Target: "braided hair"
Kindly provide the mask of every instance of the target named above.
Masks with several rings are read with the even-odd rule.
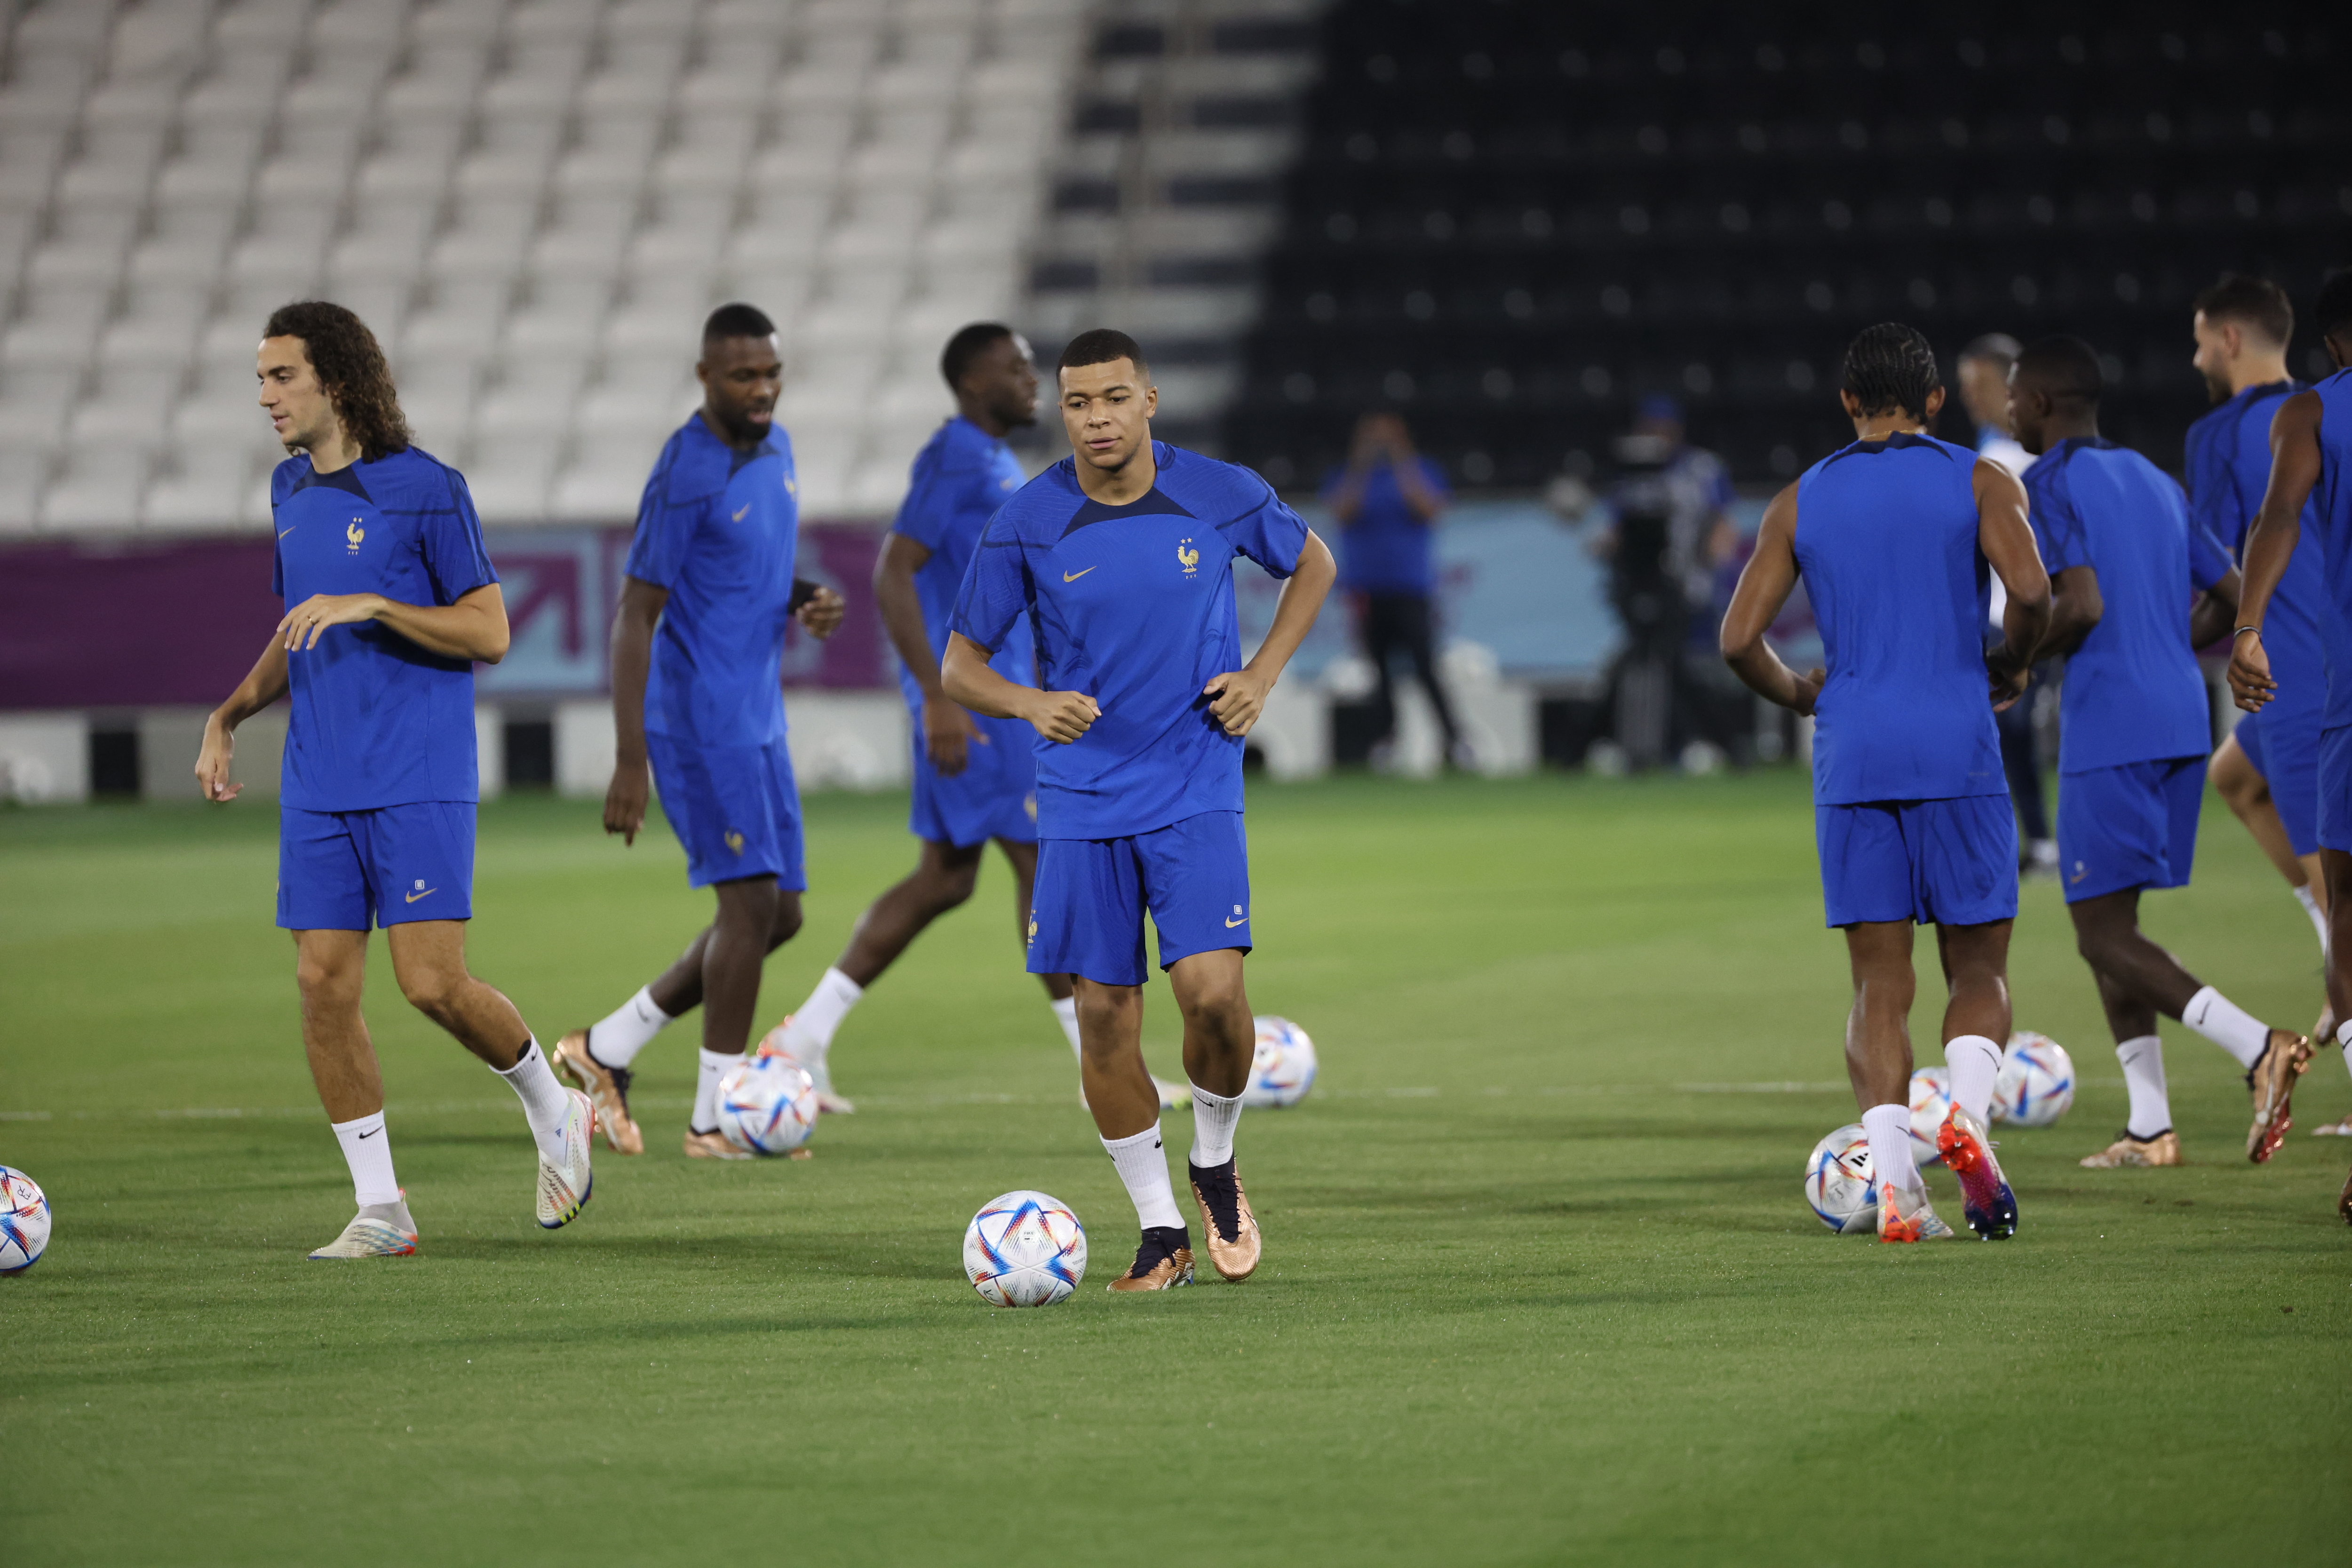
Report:
[[[373,333],[356,314],[344,306],[320,300],[289,303],[271,312],[264,330],[264,338],[292,337],[303,342],[305,353],[348,438],[359,447],[362,459],[373,462],[410,447],[413,437],[400,407],[387,361]]]
[[[1886,321],[1865,329],[1853,339],[1844,356],[1842,372],[1842,388],[1854,396],[1864,416],[1905,413],[1924,423],[1928,418],[1927,398],[1941,384],[1934,350],[1923,333],[1906,324]]]

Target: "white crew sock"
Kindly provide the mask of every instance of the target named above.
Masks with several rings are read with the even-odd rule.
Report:
[[[1924,1188],[1911,1144],[1909,1107],[1901,1103],[1871,1107],[1862,1114],[1867,1141],[1872,1152],[1875,1178],[1882,1183],[1889,1183],[1906,1192]]]
[[[1950,1076],[1949,1085],[1953,1100],[1982,1125],[1990,1126],[1991,1100],[2002,1059],[2002,1049],[1987,1037],[1971,1035],[1954,1037],[1944,1045],[1945,1058]]]
[[[742,1054],[724,1055],[698,1048],[698,1075],[694,1104],[689,1121],[689,1131],[709,1132],[717,1130],[719,1124],[716,1108],[719,1082],[721,1075],[744,1060]]]
[[[2149,1035],[2119,1043],[2115,1051],[2124,1069],[2130,1106],[2126,1130],[2132,1137],[2147,1141],[2172,1128],[2160,1037]]]
[[[842,1022],[861,998],[865,990],[837,968],[829,967],[783,1031],[782,1050],[815,1076],[825,1067],[831,1043]]]
[[[1155,1125],[1133,1135],[1117,1140],[1101,1140],[1136,1208],[1140,1228],[1183,1228],[1184,1223],[1177,1208],[1159,1128]]]
[[[568,1094],[552,1071],[535,1038],[529,1040],[518,1063],[510,1069],[492,1069],[513,1088],[522,1103],[533,1137],[542,1155],[551,1162],[562,1161],[564,1129],[571,1107]]]
[[[643,988],[611,1015],[590,1026],[587,1045],[592,1058],[608,1068],[627,1068],[645,1047],[675,1019],[653,1000],[649,986]]]
[[[2182,1022],[2231,1054],[2243,1068],[2251,1069],[2268,1046],[2269,1026],[2243,1011],[2208,984],[2194,994],[2183,1010]]]
[[[352,1121],[331,1124],[352,1177],[358,1206],[402,1203],[402,1194],[395,1177],[383,1111]]]
[[[1234,1133],[1244,1106],[1241,1096],[1223,1097],[1207,1091],[1195,1083],[1192,1085],[1192,1102],[1196,1135],[1189,1156],[1192,1165],[1206,1170],[1233,1159]]]
[[[2308,883],[2295,887],[2293,891],[2314,926],[2324,956],[2328,947],[2327,920]]]
[[[1075,996],[1051,1001],[1050,1007],[1062,1028],[1076,1057],[1082,1059],[1083,1054]]]

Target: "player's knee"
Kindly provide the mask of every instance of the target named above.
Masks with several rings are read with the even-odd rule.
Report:
[[[769,947],[771,951],[784,944],[797,935],[804,922],[804,916],[797,899],[787,901],[780,901],[770,923]]]
[[[335,963],[305,954],[298,957],[297,975],[298,986],[306,1004],[313,1005],[348,1004],[356,1000],[360,993],[363,971],[362,965]]]
[[[1192,986],[1179,1004],[1188,1029],[1219,1028],[1247,1022],[1247,1003],[1239,975],[1229,980],[1220,976]]]
[[[445,1024],[455,1015],[459,996],[467,979],[463,971],[434,967],[400,973],[397,977],[404,996],[415,1008],[437,1023]]]
[[[948,867],[934,874],[925,889],[927,900],[934,914],[942,913],[959,907],[970,900],[976,889],[977,867]]]

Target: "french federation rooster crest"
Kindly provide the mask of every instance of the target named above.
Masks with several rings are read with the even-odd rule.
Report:
[[[1192,545],[1191,539],[1180,540],[1177,555],[1186,575],[1191,576],[1196,573],[1200,558],[1200,551]]]
[[[366,533],[356,517],[346,528],[346,536],[350,550],[356,553]]]

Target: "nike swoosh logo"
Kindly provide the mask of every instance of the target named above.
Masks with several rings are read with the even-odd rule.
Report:
[[[740,522],[744,520],[751,509],[750,502],[731,513],[731,520]]]
[[[1097,568],[1091,566],[1076,573],[1065,573],[1063,580],[1066,583],[1072,582]]]
[[[405,900],[407,903],[412,904],[423,898],[437,892],[437,888],[433,888],[412,893],[406,895]]]
[[[281,539],[294,531],[293,527],[287,530],[278,531],[278,537]]]
[[[359,1139],[362,1141],[376,1134],[383,1130],[380,1128],[358,1134]]]
[[[1229,929],[1248,923],[1248,917],[1244,916],[1239,919],[1227,919],[1224,922],[1225,927]]]

